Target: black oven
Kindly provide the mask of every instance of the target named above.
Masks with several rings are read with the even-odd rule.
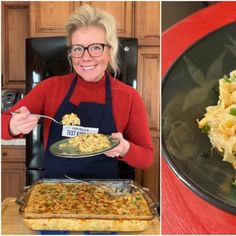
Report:
[[[44,37],[40,38],[30,38],[26,39],[26,94],[39,82],[52,76],[58,75],[62,75],[72,72],[67,57],[67,50],[65,37]],[[26,184],[29,185],[39,178],[44,177],[44,159],[43,136],[43,122],[39,121],[38,125],[31,133],[26,136]],[[136,38],[119,38],[119,64],[120,72],[118,76],[118,79],[135,88],[136,88],[137,78],[137,55],[138,43]],[[119,160],[118,172],[120,178],[135,179],[135,173],[134,168]]]

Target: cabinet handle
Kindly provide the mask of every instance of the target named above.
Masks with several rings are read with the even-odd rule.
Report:
[[[5,156],[7,156],[7,152],[3,152],[2,154],[3,158]]]

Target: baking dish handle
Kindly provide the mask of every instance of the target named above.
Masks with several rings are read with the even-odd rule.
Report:
[[[143,187],[142,188],[142,189],[151,199],[154,205],[155,206],[153,206],[158,216],[160,216],[160,203],[157,201],[156,201],[154,196],[151,192],[149,188]]]
[[[27,193],[30,188],[30,186],[26,186],[23,188],[23,192],[21,196],[16,198],[15,202],[17,202],[15,203],[21,206],[25,204],[25,197]]]

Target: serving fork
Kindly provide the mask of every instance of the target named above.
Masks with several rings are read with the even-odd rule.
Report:
[[[64,125],[62,123],[51,117],[46,115],[36,114],[31,113],[29,114],[40,118],[42,118],[40,117],[50,119],[56,123],[62,125]],[[19,114],[21,113],[19,112],[11,112],[12,115]]]
[[[78,182],[87,183],[99,188],[103,190],[104,193],[111,197],[117,197],[122,196],[126,194],[126,192],[119,192],[113,191],[108,189],[108,187],[103,186],[98,183],[90,182],[92,181],[85,180],[69,177],[69,176],[65,174],[64,176],[68,179],[74,181]]]

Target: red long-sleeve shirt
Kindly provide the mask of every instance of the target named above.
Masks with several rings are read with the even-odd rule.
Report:
[[[112,98],[112,103],[113,113],[118,133],[120,131],[130,144],[129,152],[121,159],[135,168],[145,169],[149,167],[153,160],[153,147],[148,126],[147,118],[144,104],[140,96],[136,90],[114,78],[110,77]],[[14,111],[22,106],[26,106],[31,113],[42,114],[48,115],[53,117],[63,100],[70,86],[75,75],[73,74],[69,74],[64,76],[58,76],[50,78],[41,82],[34,88],[21,100],[10,109],[2,114],[2,139],[11,139],[13,138],[9,132],[9,122],[11,118],[10,111]],[[105,76],[100,81],[92,83],[79,79],[70,100],[71,103],[77,105],[81,102],[94,102],[104,104],[105,102]],[[45,118],[44,123],[44,146],[46,148],[51,120]]]

